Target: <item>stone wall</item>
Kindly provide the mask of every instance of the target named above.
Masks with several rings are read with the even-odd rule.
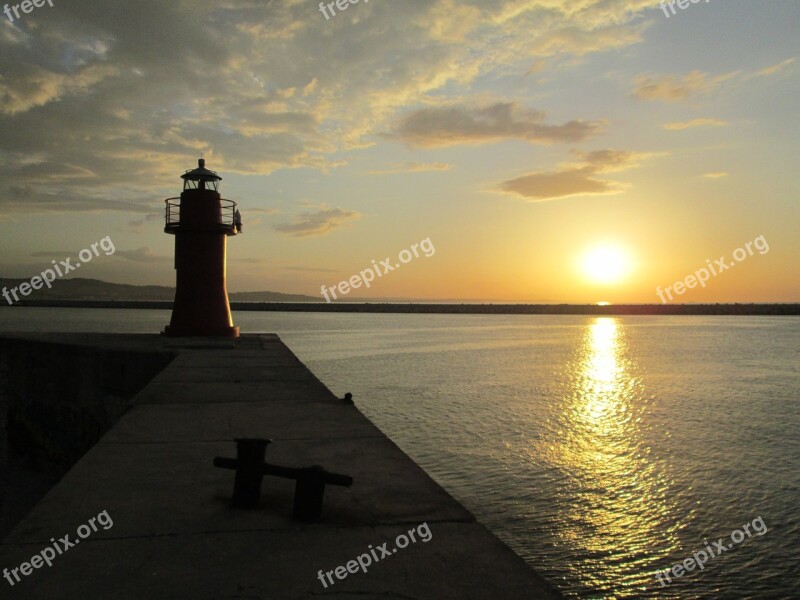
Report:
[[[4,537],[28,511],[114,424],[129,407],[131,399],[175,357],[173,353],[118,350],[20,338],[0,337],[0,538]]]
[[[0,422],[2,429],[0,444],[0,465],[6,466],[9,451],[27,457],[36,468],[65,473],[127,410],[130,400],[171,361],[174,355],[170,353],[126,351],[5,337],[0,339]]]

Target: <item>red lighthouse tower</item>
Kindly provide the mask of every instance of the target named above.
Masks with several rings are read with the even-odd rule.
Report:
[[[239,337],[239,328],[233,325],[226,285],[226,251],[227,237],[237,235],[241,229],[235,202],[222,199],[219,193],[220,176],[205,168],[205,161],[201,157],[197,168],[182,175],[184,186],[180,198],[166,199],[166,215],[165,232],[175,236],[176,292],[170,324],[165,328],[164,335],[178,337]]]

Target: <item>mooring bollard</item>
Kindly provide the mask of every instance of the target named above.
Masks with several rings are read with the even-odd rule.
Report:
[[[238,508],[251,509],[257,507],[260,499],[262,482],[264,474],[265,455],[266,449],[272,440],[264,439],[240,438],[235,440],[237,445],[237,459],[215,457],[214,466],[222,468],[231,469],[236,471],[233,496],[231,506]]]
[[[315,466],[303,468],[296,468],[273,465],[265,462],[266,447],[272,440],[239,438],[235,440],[237,444],[237,459],[215,457],[213,466],[236,470],[232,507],[250,509],[257,508],[260,498],[263,476],[267,475],[296,480],[293,510],[293,518],[309,523],[321,519],[324,494],[326,485],[349,487],[353,484],[353,478],[349,476],[325,471],[321,466]]]
[[[352,477],[327,472],[319,465],[297,470],[293,512],[294,519],[304,521],[316,521],[321,518],[325,486],[329,484],[339,486],[350,487],[353,482]]]

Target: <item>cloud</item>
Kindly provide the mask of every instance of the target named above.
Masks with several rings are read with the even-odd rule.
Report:
[[[154,255],[149,247],[142,247],[132,250],[115,249],[114,255],[136,262],[148,263],[151,262],[160,262],[170,260],[170,257]],[[55,257],[61,257],[76,256],[79,251],[71,251],[62,250],[58,251],[38,251],[30,254],[31,257],[52,259]]]
[[[626,188],[623,184],[599,178],[599,174],[626,170],[637,166],[641,160],[650,156],[651,154],[612,150],[602,150],[587,152],[573,150],[573,155],[582,160],[579,164],[567,163],[552,171],[540,171],[524,175],[501,183],[499,191],[524,197],[532,201],[544,201],[580,195],[605,195],[618,193]]]
[[[123,211],[141,215],[152,212],[152,199],[174,195],[177,178],[204,151],[210,167],[224,174],[265,175],[281,169],[307,168],[325,172],[341,162],[338,152],[368,147],[403,114],[458,89],[470,94],[481,77],[519,77],[537,59],[617,49],[640,41],[642,26],[639,12],[652,7],[652,0],[546,0],[501,0],[465,3],[454,0],[431,0],[361,4],[356,11],[326,22],[311,4],[297,1],[209,0],[140,0],[133,11],[128,0],[65,3],[56,10],[34,11],[18,26],[1,19],[0,39],[0,177],[26,193],[24,204],[10,187],[0,188],[0,214]],[[598,125],[575,120],[561,125],[545,124],[535,112],[494,106],[486,110],[462,109],[466,129],[445,122],[432,139],[412,129],[407,134],[424,144],[483,143],[506,138],[541,142],[579,141],[596,132]],[[503,129],[503,117],[523,129],[519,135]]]
[[[540,143],[573,142],[581,141],[603,130],[603,123],[575,120],[559,125],[544,124],[544,112],[522,108],[513,102],[498,102],[488,106],[473,108],[460,105],[421,108],[403,116],[396,124],[393,131],[386,136],[402,140],[412,146],[431,147],[441,147],[462,144],[481,144],[513,139],[520,139]]]
[[[572,154],[581,160],[596,172],[600,173],[620,171],[638,166],[642,160],[654,156],[650,153],[639,153],[627,151],[605,149],[587,152],[573,149]]]
[[[153,254],[149,247],[142,247],[132,250],[127,250],[117,249],[113,255],[135,262],[147,263],[160,262],[171,260],[171,258],[166,256],[160,256]]]
[[[716,127],[726,126],[728,123],[725,121],[713,118],[696,118],[691,120],[682,122],[671,122],[663,125],[664,129],[676,131],[699,127],[709,126]]]
[[[455,165],[439,162],[429,163],[407,162],[397,163],[386,169],[382,170],[373,170],[368,172],[368,174],[375,175],[428,172],[435,171],[450,171]]]
[[[276,208],[271,208],[249,207],[240,207],[243,213],[245,210],[248,214],[252,213],[265,214],[278,214],[282,211]]]
[[[716,76],[712,76],[699,70],[693,71],[683,76],[671,75],[640,76],[635,78],[633,96],[642,100],[672,102],[680,102],[696,96],[703,96],[711,94],[722,84],[726,82],[731,82],[739,84],[749,81],[756,77],[765,77],[773,75],[788,67],[795,62],[795,58],[791,58],[758,71],[746,73],[739,71],[735,71]]]
[[[32,214],[57,212],[61,213],[84,212],[102,212],[115,211],[131,213],[151,212],[152,207],[141,204],[138,197],[130,198],[109,199],[106,195],[88,190],[82,193],[64,185],[53,186],[11,185],[0,189],[0,218],[13,214]]]
[[[297,266],[287,266],[282,268],[285,270],[301,272],[322,273],[339,273],[339,271],[334,269]]]
[[[546,56],[558,54],[570,54],[580,56],[591,53],[625,47],[642,41],[645,24],[634,26],[626,24],[613,24],[591,29],[579,26],[570,26],[561,28],[547,34],[535,44],[537,54]]]
[[[717,179],[726,177],[729,175],[728,173],[723,171],[718,171],[720,172],[711,172],[703,174],[701,177],[709,179]]]
[[[633,95],[639,99],[651,101],[678,102],[699,95],[706,95],[712,92],[722,83],[738,75],[739,71],[712,77],[705,73],[695,70],[682,77],[673,75],[649,76],[636,77]]]
[[[323,235],[348,224],[358,219],[363,215],[357,212],[323,205],[316,212],[304,212],[297,216],[292,223],[275,225],[274,229],[280,232],[289,234],[295,237],[305,237]]]
[[[774,65],[760,70],[755,73],[756,76],[770,76],[777,73],[795,62],[796,58],[790,58]]]
[[[442,0],[431,4],[431,9],[418,20],[418,25],[425,27],[432,39],[449,42],[462,42],[466,40],[469,34],[479,26],[483,17],[482,12],[479,8],[451,0]]]
[[[546,59],[540,58],[533,61],[528,69],[525,73],[525,76],[527,76],[543,72],[550,66],[550,62]]]
[[[509,180],[501,184],[501,190],[510,193],[514,193],[529,199],[541,201],[578,195],[598,195],[615,193],[620,190],[619,184],[601,180],[592,177],[595,172],[590,166],[581,168],[567,168],[552,172],[541,172],[533,173]]]
[[[128,229],[136,233],[142,233],[149,224],[158,221],[162,221],[165,217],[164,213],[152,213],[146,215],[142,218],[129,221],[127,224]]]
[[[71,256],[78,253],[76,252],[74,253],[69,251],[63,250],[57,251],[39,251],[31,253],[30,256],[36,258],[46,258],[53,259],[53,257],[60,256],[62,257],[67,256]]]
[[[236,257],[236,263],[247,264],[263,264],[267,262],[262,258],[246,257],[242,258]]]
[[[57,100],[66,95],[84,93],[101,81],[108,77],[119,74],[119,69],[110,65],[94,64],[86,67],[75,73],[56,73],[39,68],[25,74],[0,79],[0,112],[9,115],[24,112]]]

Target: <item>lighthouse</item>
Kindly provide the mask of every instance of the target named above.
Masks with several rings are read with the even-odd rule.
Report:
[[[205,168],[205,159],[198,160],[198,167],[180,176],[184,182],[181,197],[165,199],[166,209],[165,233],[175,236],[174,267],[176,271],[176,292],[170,324],[165,328],[164,335],[176,337],[221,337],[234,338],[239,336],[239,328],[233,325],[226,285],[226,256],[227,238],[241,232],[241,226],[235,202],[221,198],[219,190],[220,175]]]

